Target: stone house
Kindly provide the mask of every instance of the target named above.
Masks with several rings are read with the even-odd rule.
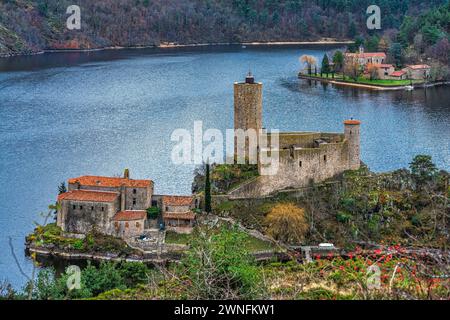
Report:
[[[194,197],[190,196],[162,196],[162,216],[167,230],[174,230],[180,232],[189,232],[191,231],[195,221],[195,214],[192,210],[195,208]]]
[[[94,230],[106,234],[113,234],[114,230],[111,225],[111,221],[120,209],[120,194],[116,192],[112,192],[83,190],[71,190],[58,196],[58,202],[61,207],[58,211],[57,216],[57,225],[65,232],[77,234],[85,234]]]
[[[380,65],[376,65],[378,73],[378,79],[388,79],[389,77],[395,70],[394,66],[391,64],[378,64]]]
[[[431,69],[430,65],[422,64],[420,65],[410,65],[403,69],[402,71],[404,71],[407,75],[408,79],[415,80],[424,80],[430,77]]]

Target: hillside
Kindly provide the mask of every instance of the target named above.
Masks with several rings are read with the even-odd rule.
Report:
[[[100,0],[96,1],[80,0],[76,2],[81,8],[82,30],[66,30],[67,8],[74,1],[38,0],[2,0],[0,4],[0,55],[24,54],[49,49],[88,49],[115,46],[140,46],[157,45],[163,42],[173,42],[182,44],[203,43],[262,41],[300,41],[317,40],[324,37],[343,39],[352,39],[361,34],[367,35],[365,10],[370,4],[377,3],[382,9],[383,33],[387,30],[399,30],[406,15],[417,17],[432,7],[448,2],[444,0],[421,1],[417,0],[362,0],[177,0]]]

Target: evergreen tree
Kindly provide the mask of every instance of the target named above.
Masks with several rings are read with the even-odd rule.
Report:
[[[334,53],[333,57],[334,71],[336,71],[338,72],[342,70],[344,63],[344,56],[342,52],[338,50]]]
[[[210,167],[209,163],[206,163],[205,185],[205,212],[209,213],[212,211],[211,208],[211,191],[210,172]]]
[[[328,78],[328,75],[331,71],[329,61],[328,55],[326,54],[324,54],[324,56],[322,60],[321,72],[321,76],[323,72],[324,73],[327,75]]]
[[[416,155],[410,164],[411,173],[418,185],[421,186],[427,182],[432,180],[436,175],[438,171],[435,165],[432,161],[432,157],[428,155]]]
[[[403,61],[403,52],[401,44],[397,43],[393,43],[389,49],[388,56],[389,56],[389,60],[398,67],[399,67],[402,65]]]
[[[367,52],[377,52],[379,49],[379,44],[380,40],[378,36],[375,35],[371,37],[366,41],[366,48]]]
[[[58,194],[62,194],[67,192],[67,188],[66,187],[65,182],[62,182],[58,187]]]

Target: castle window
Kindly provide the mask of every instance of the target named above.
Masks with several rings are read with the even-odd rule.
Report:
[[[133,189],[133,194],[136,194],[137,192],[137,190],[135,189]]]
[[[83,206],[80,206],[80,210],[84,209],[83,208]]]
[[[302,161],[299,161],[299,167],[302,167]]]
[[[73,210],[77,209],[76,208],[75,204],[74,206],[73,204]]]
[[[136,205],[136,198],[133,198],[133,205]]]
[[[139,228],[140,227],[140,223],[138,222],[136,222],[136,227]]]
[[[128,228],[129,227],[129,223],[127,221],[125,224],[125,228]]]
[[[114,223],[116,229],[119,228],[119,223],[117,222]]]
[[[327,155],[324,155],[323,160],[324,158],[324,162],[327,162]]]
[[[101,207],[101,211],[104,211],[104,207]]]
[[[91,206],[91,210],[94,211],[94,206]]]

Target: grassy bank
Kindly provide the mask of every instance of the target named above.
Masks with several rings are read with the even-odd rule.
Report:
[[[403,80],[381,79],[375,79],[371,80],[363,77],[360,77],[356,80],[341,74],[335,74],[334,79],[332,74],[325,74],[321,75],[319,74],[315,75],[299,74],[303,78],[309,78],[313,80],[320,80],[333,81],[345,83],[358,84],[368,85],[382,87],[391,87],[408,86],[412,84],[415,85],[425,83],[420,80]]]

